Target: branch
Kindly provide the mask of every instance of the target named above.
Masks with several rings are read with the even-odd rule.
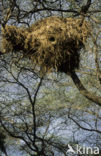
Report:
[[[88,0],[86,4],[87,5],[82,6],[81,11],[80,11],[82,14],[86,14],[88,12],[89,8],[91,5],[91,0]]]
[[[33,129],[34,127],[34,131],[33,138],[34,136],[33,141],[34,145],[35,144],[36,136],[36,118],[35,109],[36,99],[41,86],[42,85],[43,77],[41,78],[35,93],[34,98],[32,104],[31,102],[32,107],[33,121],[33,127],[34,125]]]
[[[70,116],[69,114],[68,117],[68,118],[72,120],[77,126],[84,130],[92,132],[96,132],[101,134],[101,131],[96,129],[92,129],[86,128],[80,125],[76,120],[71,117]]]
[[[101,97],[96,96],[95,94],[91,93],[87,90],[86,89],[83,85],[82,83],[75,72],[72,72],[71,75],[70,75],[74,83],[82,95],[86,97],[88,99],[100,106],[101,106]]]
[[[78,11],[70,9],[65,9],[67,10],[63,9],[56,9],[58,8],[54,9],[49,7],[45,7],[45,8],[38,9],[40,8],[36,9],[33,9],[27,12],[23,10],[24,15],[21,17],[23,18],[27,17],[29,14],[33,14],[39,12],[45,11],[49,11],[56,12],[56,11],[63,12],[68,13],[66,12],[70,13],[74,13],[78,14]]]
[[[27,140],[25,140],[23,136],[17,135],[10,131],[3,123],[1,119],[1,118],[0,116],[0,121],[1,125],[3,128],[8,134],[10,136],[14,138],[23,140],[30,150],[31,149],[33,152],[34,150],[30,145]]]

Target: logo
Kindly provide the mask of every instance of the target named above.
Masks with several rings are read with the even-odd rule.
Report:
[[[95,155],[99,154],[100,149],[97,147],[91,148],[93,147],[88,147],[82,146],[84,147],[77,145],[76,144],[75,151],[72,146],[68,144],[68,148],[67,153],[72,153],[81,155],[84,154],[90,154]]]
[[[68,143],[68,148],[70,148],[66,151],[69,152],[76,153],[72,147],[72,145],[71,147]]]

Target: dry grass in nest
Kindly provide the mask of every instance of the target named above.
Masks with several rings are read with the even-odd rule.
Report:
[[[49,17],[37,22],[27,29],[20,29],[14,26],[6,26],[5,30],[3,32],[3,48],[5,52],[8,52],[9,50],[16,51],[22,50],[24,54],[28,56],[36,63],[40,66],[41,66],[42,71],[52,71],[50,70],[55,69],[58,71],[64,72],[66,73],[75,70],[75,68],[79,68],[79,51],[85,44],[86,40],[90,33],[90,27],[88,22],[84,21],[82,23],[82,19],[67,18],[53,17]]]
[[[24,42],[26,37],[26,33],[24,29],[17,28],[16,26],[10,26],[6,25],[4,29],[2,29],[3,36],[2,45],[4,54],[5,53],[9,52],[14,51],[24,50]]]

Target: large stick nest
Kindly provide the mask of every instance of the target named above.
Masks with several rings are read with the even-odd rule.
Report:
[[[52,71],[50,70],[55,69],[58,71],[64,72],[66,73],[75,70],[75,68],[79,68],[79,52],[82,47],[84,47],[86,40],[90,33],[90,26],[88,22],[84,20],[83,22],[82,19],[66,18],[54,17],[50,17],[39,21],[34,24],[27,29],[18,28],[14,26],[7,26],[7,24],[4,30],[3,28],[3,39],[2,43],[4,52],[15,51],[19,51],[21,50],[24,54],[28,56],[36,63],[40,66],[43,71]]]

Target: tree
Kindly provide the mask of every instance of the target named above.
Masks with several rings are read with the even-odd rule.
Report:
[[[65,105],[62,109],[60,103],[57,109],[55,106],[55,113],[49,111],[49,107],[47,116],[47,110],[44,106],[44,101],[40,97],[40,96],[44,97],[45,93],[50,90],[45,90],[44,87],[48,88],[49,79],[45,77],[41,77],[38,71],[35,71],[38,70],[37,65],[35,70],[34,69],[35,65],[31,66],[26,57],[25,60],[21,59],[22,55],[18,53],[19,54],[13,54],[9,53],[7,57],[7,55],[2,56],[1,65],[1,96],[2,94],[0,113],[1,111],[0,121],[1,125],[8,134],[12,137],[20,139],[24,141],[24,145],[21,147],[25,150],[31,155],[47,155],[55,153],[54,150],[61,151],[65,155],[68,148],[61,140],[60,143],[56,136],[47,132],[53,120],[53,113],[55,117],[57,113],[56,109],[57,110],[61,109],[60,116],[57,116],[62,118],[61,112],[64,107],[65,109]],[[101,21],[99,13],[101,12],[100,7],[100,1],[91,2],[91,0],[85,1],[76,1],[68,0],[60,1],[62,0],[50,1],[46,0],[40,1],[31,1],[33,0],[25,1],[11,0],[5,1],[1,0],[0,4],[2,7],[2,16],[0,22],[5,30],[5,25],[9,23],[12,25],[22,25],[25,27],[29,27],[32,22],[41,18],[50,16],[57,15],[64,17],[74,17],[76,18],[81,17],[83,21],[84,19],[89,20],[92,27],[92,35],[85,47],[82,51],[83,56],[81,60],[81,68],[75,72],[74,71],[70,73],[70,77],[73,81],[75,85],[74,87],[76,94],[75,93],[76,98],[72,100],[72,95],[68,96],[70,100],[65,101],[64,95],[60,96],[63,103],[67,102],[71,104],[77,102],[77,96],[81,104],[83,98],[95,108],[101,106],[101,97],[100,92],[101,88],[100,86],[101,82],[100,61],[100,25]],[[94,127],[90,129],[83,127],[79,118],[78,123],[74,117],[78,117],[72,110],[74,118],[70,116],[72,113],[68,112],[68,118],[78,125],[82,129],[88,131],[100,133],[99,127]],[[15,92],[15,96],[11,97],[12,92],[16,87],[21,88]],[[20,108],[11,112],[8,107],[15,108],[19,105]],[[82,95],[77,95],[77,91],[75,86],[79,89],[80,93],[88,99],[81,96]],[[44,133],[41,132],[42,127],[46,127]],[[9,88],[8,84],[14,84],[14,88],[11,87]],[[100,118],[100,114],[98,114],[97,120],[101,119]],[[91,53],[84,53],[84,51],[91,51]],[[5,95],[6,101],[3,99],[4,93]],[[41,92],[44,88],[45,92]],[[39,111],[43,109],[43,113]],[[9,65],[8,59],[11,63]],[[46,98],[45,101],[49,102]],[[92,100],[91,102],[86,99]],[[64,119],[65,123],[67,118]],[[71,83],[70,86],[73,85],[71,81]],[[7,87],[9,90],[7,93]],[[39,104],[36,104],[38,100]],[[43,103],[42,107],[40,103]],[[25,66],[26,62],[28,64]],[[72,89],[72,94],[74,93]],[[29,124],[30,119],[31,123]],[[11,122],[11,118],[13,119]],[[2,55],[2,48],[1,53]],[[98,106],[94,105],[97,104]],[[67,126],[68,124],[64,125]],[[47,136],[50,135],[51,137]],[[66,75],[65,78],[66,81]],[[36,83],[39,82],[39,84]],[[46,124],[43,123],[46,122]]]

